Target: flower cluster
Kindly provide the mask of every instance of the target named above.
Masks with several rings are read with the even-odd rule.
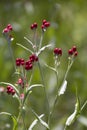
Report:
[[[45,30],[50,26],[50,22],[48,22],[48,21],[44,19],[42,22],[42,23],[41,27],[43,31],[47,31]],[[36,22],[34,22],[30,27],[32,30],[36,29],[38,26]]]
[[[38,26],[36,22],[34,22],[30,27],[32,30],[37,28],[37,26]]]
[[[62,53],[62,49],[60,48],[55,48],[54,51],[55,56],[56,55],[60,55],[61,57]]]
[[[6,27],[5,29],[4,27],[3,33],[7,33],[13,30],[11,23],[10,25],[9,23]]]
[[[15,94],[15,90],[10,86],[7,86],[7,91],[5,91],[9,94],[15,95],[13,94]]]
[[[78,47],[74,46],[72,48],[68,50],[68,54],[75,57],[76,56],[78,55],[77,48]]]
[[[50,22],[49,22],[44,19],[42,22],[42,23],[41,27],[43,31],[47,29],[50,25]]]
[[[11,24],[8,24],[3,30],[3,32],[2,32],[5,37],[8,41],[8,42],[13,40],[12,34],[11,36],[9,33],[9,31],[10,33],[13,29]]]
[[[23,89],[24,87],[24,83],[23,78],[19,78],[17,82],[17,84],[21,86]]]
[[[36,61],[38,61],[38,57],[34,54],[32,54],[26,62],[23,58],[17,58],[16,61],[16,66],[24,66],[25,70],[31,70],[33,66],[33,63]]]

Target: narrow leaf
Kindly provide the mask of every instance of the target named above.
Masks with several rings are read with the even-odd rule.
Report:
[[[35,85],[31,85],[30,88],[29,86],[27,90],[30,91],[33,89],[31,88],[39,87],[43,87],[43,85],[41,84],[33,84]]]
[[[66,126],[69,126],[75,121],[77,113],[75,109],[74,113],[69,116],[66,122]]]
[[[65,80],[60,88],[59,92],[58,93],[59,96],[64,94],[66,90],[67,86],[67,81]]]
[[[28,41],[28,44],[29,42],[32,46],[33,48],[33,44],[32,41],[25,37],[23,38]]]
[[[29,87],[28,88],[25,95],[23,103],[25,103],[25,101],[27,97],[31,92],[33,88],[38,87],[43,87],[43,85],[41,84],[35,84],[33,85],[32,85]],[[30,92],[30,93],[29,94],[29,92]]]
[[[56,69],[46,64],[44,65],[49,68],[51,70],[55,72],[56,72]]]
[[[33,114],[34,114],[37,119],[42,125],[48,129],[49,129],[49,127],[47,123],[45,122],[40,118],[39,117],[36,112],[32,109]]]
[[[36,118],[32,123],[28,129],[28,130],[32,130],[35,125],[37,124],[38,120]],[[39,116],[39,120],[40,119],[45,115],[43,114]]]
[[[47,45],[41,48],[37,54],[37,56],[43,51],[47,48],[53,46],[50,44]]]
[[[39,119],[40,123],[44,126],[49,129],[49,127],[47,123],[41,119]]]
[[[80,102],[78,96],[77,99],[75,106],[75,109],[73,113],[69,116],[66,122],[66,126],[69,126],[75,121],[77,117],[80,113]]]
[[[17,45],[28,51],[33,54],[33,51],[32,51],[24,46],[18,43],[16,43]]]

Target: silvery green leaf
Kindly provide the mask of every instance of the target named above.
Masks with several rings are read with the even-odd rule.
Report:
[[[74,113],[69,116],[66,122],[66,126],[70,126],[74,121],[76,118],[77,113],[75,109]]]
[[[17,45],[28,51],[32,54],[33,54],[33,51],[32,51],[24,46],[18,43],[16,43]]]
[[[36,112],[32,109],[31,109],[33,113],[37,119],[42,125],[48,129],[49,129],[49,127],[47,123],[40,118],[39,117]]]
[[[51,70],[55,72],[56,72],[56,69],[46,64],[44,65],[49,68]]]
[[[29,42],[32,46],[33,48],[33,44],[32,41],[25,37],[23,38],[28,41],[28,44]]]
[[[41,84],[33,84],[35,85],[30,85],[32,86],[28,87],[27,91],[29,91],[33,88],[38,87],[43,87],[43,85]]]
[[[43,51],[47,48],[51,47],[51,44],[49,44],[41,48],[37,54],[37,56]]]
[[[67,81],[65,80],[60,88],[59,92],[58,93],[59,96],[64,94],[64,93],[66,90],[67,85]]]
[[[75,109],[73,113],[69,116],[66,122],[66,126],[69,126],[75,121],[77,117],[80,113],[80,102],[78,96],[77,99],[75,106]]]
[[[48,129],[49,129],[49,127],[47,123],[41,119],[40,120],[39,119],[40,123]]]
[[[23,104],[24,104],[27,97],[31,92],[33,88],[38,87],[43,87],[43,85],[41,84],[36,84],[29,86],[26,91],[26,93],[24,97]]]
[[[32,130],[35,125],[37,124],[38,120],[36,118],[32,123],[28,129],[28,130]],[[39,116],[40,119],[45,115],[43,114]]]

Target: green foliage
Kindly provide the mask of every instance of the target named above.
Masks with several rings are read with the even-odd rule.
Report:
[[[9,2],[7,1],[1,1],[0,4],[0,32],[2,32],[3,28],[10,22],[13,26],[14,30],[13,35],[15,39],[14,40],[11,45],[14,51],[13,50],[15,57],[29,57],[29,52],[25,50],[16,44],[20,42],[22,46],[30,47],[24,37],[29,37],[30,40],[33,41],[33,38],[32,33],[29,27],[31,23],[35,21],[39,23],[39,25],[41,24],[41,20],[45,18],[51,22],[51,26],[49,30],[45,33],[44,42],[45,45],[49,43],[49,42],[53,42],[54,46],[61,47],[63,48],[63,54],[64,58],[60,59],[63,61],[60,67],[60,69],[61,75],[59,76],[60,82],[59,84],[61,84],[62,78],[65,72],[65,69],[67,65],[67,55],[66,50],[74,44],[78,46],[78,53],[79,51],[78,57],[75,62],[68,77],[68,82],[66,94],[64,96],[63,101],[59,103],[56,105],[56,109],[53,116],[53,126],[55,126],[55,128],[58,124],[59,126],[64,125],[67,114],[73,110],[74,99],[75,95],[75,87],[73,86],[78,86],[79,96],[80,98],[81,96],[81,101],[82,105],[83,103],[87,98],[87,87],[86,83],[87,79],[87,58],[86,54],[87,52],[87,38],[86,34],[87,34],[87,0],[61,0],[46,0],[42,1],[40,0],[31,0],[33,1],[25,0],[10,0]],[[14,72],[12,63],[7,43],[1,34],[0,37],[0,73],[0,81],[7,82],[15,83],[16,77],[17,76],[12,76]],[[40,92],[41,88],[38,87],[38,90],[35,89],[28,102],[33,105],[33,107],[39,112],[38,116],[42,114],[40,112],[44,113],[44,109],[45,108],[41,107],[44,103],[44,96],[41,91],[41,94]],[[49,70],[43,66],[44,77],[48,79],[46,83],[47,87],[47,92],[48,91],[51,104],[53,100],[54,95],[56,94],[54,86],[55,77],[54,78],[52,83],[52,85],[50,80],[51,74],[49,77],[50,71],[51,70]],[[4,104],[8,102],[9,98],[6,94],[1,94],[0,92],[0,112],[5,109],[7,110],[12,107],[12,109],[13,107],[12,113],[18,113],[18,107],[16,111],[16,107],[18,105],[12,104],[14,106],[11,106],[11,102],[10,104],[5,106]],[[43,54],[41,54],[42,61],[42,63],[44,59],[50,66],[53,64],[53,55],[51,51],[47,51]],[[85,126],[77,122],[78,125],[73,125],[71,129],[87,130],[87,126]],[[34,119],[33,118],[32,114],[29,115],[27,115],[26,120],[27,124],[26,122],[27,128],[29,123],[30,125]],[[38,69],[34,75],[33,83],[34,82],[35,84],[35,81],[40,82],[40,78]],[[0,122],[1,130],[8,129],[2,127],[3,123],[1,123],[5,121],[5,118],[2,120],[0,115]],[[82,113],[84,117],[87,115],[87,112],[86,107]],[[38,29],[39,31],[38,35],[40,35],[41,31],[39,27]],[[9,117],[8,119],[8,123],[10,121]],[[21,130],[21,126],[20,125],[20,130]],[[57,129],[53,128],[53,130]],[[54,94],[51,93],[54,92]],[[56,128],[59,129],[59,127]],[[37,103],[36,101],[37,98]]]

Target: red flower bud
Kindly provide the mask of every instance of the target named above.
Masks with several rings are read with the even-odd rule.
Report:
[[[43,25],[47,22],[47,21],[45,19],[42,21]]]
[[[68,52],[69,55],[73,55],[73,50],[71,49],[69,49]]]
[[[8,28],[5,28],[3,31],[3,33],[8,33],[9,32]]]
[[[33,24],[35,29],[36,27],[37,29],[37,23],[36,22]]]
[[[44,25],[45,27],[49,27],[50,26],[50,22],[45,22]]]
[[[57,55],[62,55],[62,49],[60,48],[55,48],[54,50],[54,54]]]
[[[78,54],[77,50],[76,52],[75,50],[74,56],[77,56]]]
[[[77,49],[77,47],[75,46],[72,47],[73,52],[75,52]]]

